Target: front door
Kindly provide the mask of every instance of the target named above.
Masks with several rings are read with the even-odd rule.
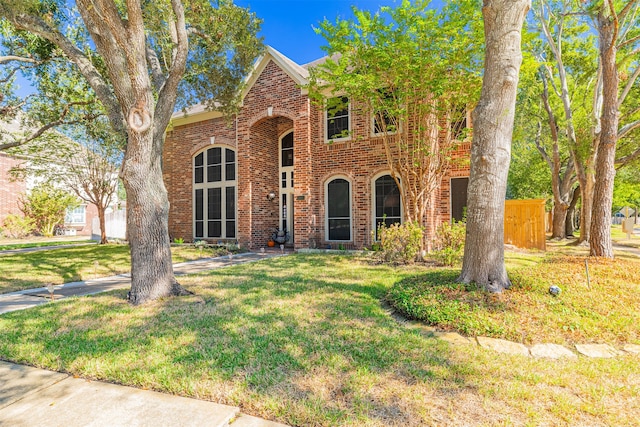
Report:
[[[279,225],[280,229],[289,233],[289,239],[288,244],[293,244],[294,240],[294,225],[293,221],[294,215],[294,178],[293,131],[291,131],[280,138],[280,164],[279,173],[280,189],[279,212],[280,212]]]

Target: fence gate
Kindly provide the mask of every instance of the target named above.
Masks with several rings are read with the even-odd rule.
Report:
[[[505,200],[504,228],[504,240],[506,244],[510,244],[521,248],[546,250],[545,219],[545,199],[534,199],[532,200]]]

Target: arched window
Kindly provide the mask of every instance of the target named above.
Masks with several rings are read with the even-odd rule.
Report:
[[[374,218],[374,227],[377,240],[377,230],[379,225],[383,223],[389,226],[393,224],[402,222],[402,213],[400,191],[394,179],[389,175],[383,175],[374,180],[373,188]]]
[[[343,178],[336,178],[326,183],[326,210],[327,214],[326,227],[326,236],[328,241],[351,241],[351,186],[350,182]]]
[[[222,147],[213,147],[201,152],[194,157],[194,239],[221,238],[236,238],[236,155],[233,149]]]

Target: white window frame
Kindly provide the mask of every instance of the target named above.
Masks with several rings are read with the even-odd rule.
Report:
[[[195,153],[192,157],[192,225],[193,239],[205,240],[222,239],[238,239],[238,157],[237,150],[233,147],[220,144],[210,145]],[[221,188],[221,237],[208,237],[208,188]],[[221,166],[221,176],[222,180],[217,182],[207,182],[207,151],[214,148],[220,148],[222,161]],[[226,223],[229,221],[226,217],[226,187],[234,187],[234,199],[235,209],[233,222],[235,222],[235,237],[227,237],[227,230]],[[196,217],[196,190],[203,190],[203,236],[197,236]],[[234,180],[226,180],[226,149],[233,151],[235,168]],[[195,183],[195,159],[199,154],[203,154],[203,183]]]
[[[377,228],[376,205],[376,181],[380,178],[387,175],[392,177],[391,171],[384,171],[375,175],[371,180],[371,212],[372,216],[371,221],[372,232],[373,230],[374,241],[380,241],[376,238],[377,234]],[[402,224],[404,221],[404,207],[402,202],[402,198],[400,196],[400,223]],[[401,193],[403,187],[400,185],[398,189]]]
[[[346,243],[353,242],[353,184],[351,179],[345,175],[333,175],[326,180],[324,184],[325,213],[325,241],[329,242]],[[329,238],[329,200],[328,185],[336,179],[342,179],[348,182],[349,188],[349,195],[348,199],[349,205],[349,240],[333,240]]]
[[[347,141],[351,140],[352,122],[352,116],[351,101],[349,97],[343,96],[335,96],[330,99],[346,97],[348,101],[347,104],[347,117],[348,123],[347,136],[339,138],[329,138],[328,131],[329,118],[328,113],[328,108],[324,108],[324,119],[323,123],[324,131],[324,136],[325,142],[340,142]]]
[[[86,206],[87,205],[83,204],[73,209],[68,209],[65,213],[65,218],[64,223],[67,225],[82,225],[86,224]],[[75,221],[75,215],[81,215],[82,219],[81,221]],[[70,216],[73,221],[66,221]],[[77,211],[81,209],[81,213]]]

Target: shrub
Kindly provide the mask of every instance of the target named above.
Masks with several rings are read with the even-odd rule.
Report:
[[[433,249],[430,256],[433,260],[443,265],[452,266],[461,263],[463,257],[466,226],[466,222],[456,222],[455,219],[452,223],[446,222],[439,225],[436,231],[433,243]]]
[[[378,229],[378,236],[380,243],[380,255],[384,262],[395,264],[405,264],[412,263],[416,258],[420,249],[423,236],[423,230],[421,226],[414,222],[408,222],[401,224],[396,223],[389,226],[381,224]]]
[[[34,223],[32,219],[28,217],[13,214],[9,214],[5,219],[3,225],[2,231],[5,236],[11,238],[22,238],[30,234],[34,229]]]
[[[78,205],[78,200],[68,192],[62,189],[56,188],[49,184],[42,184],[32,189],[28,196],[21,199],[22,206],[21,208],[25,216],[29,217],[33,220],[38,231],[43,235],[48,237],[53,236],[54,229],[56,225],[64,223],[65,214],[67,209],[74,208]]]

